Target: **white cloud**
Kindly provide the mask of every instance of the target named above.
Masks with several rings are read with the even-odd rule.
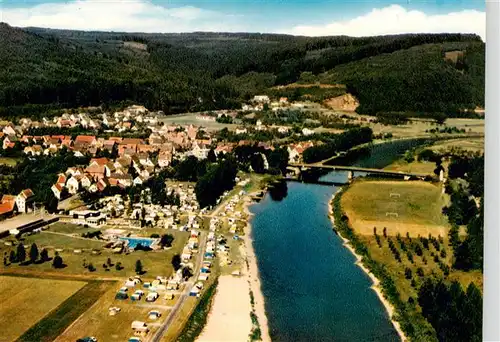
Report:
[[[167,7],[153,3],[149,0],[74,0],[66,3],[57,2],[40,4],[30,7],[19,7],[9,8],[0,6],[0,20],[13,26],[24,27],[30,26],[68,29],[137,32],[181,32],[204,31],[221,31],[228,32],[259,31],[258,22],[248,16],[228,14],[191,6]],[[477,33],[485,41],[485,12],[467,10],[441,15],[429,15],[419,11],[408,10],[398,5],[393,5],[380,9],[374,9],[369,13],[349,20],[334,22],[325,25],[311,26],[301,25],[280,33],[315,36],[332,35],[366,36],[405,33],[433,33],[448,32]],[[279,26],[279,19],[274,23]]]
[[[429,15],[419,11],[413,10],[408,10],[398,5],[392,5],[381,9],[374,9],[370,12],[366,14],[350,20],[335,22],[320,26],[297,26],[287,32],[291,34],[313,36],[340,35],[356,36],[355,37],[393,34],[408,33],[473,33],[478,34],[485,42],[486,22],[486,13],[474,10],[466,10],[440,15]]]
[[[155,4],[147,0],[124,0],[120,1],[84,0],[77,0],[65,3],[46,3],[27,8],[6,8],[0,9],[0,21],[6,22],[12,26],[25,27],[31,26],[83,30],[121,31],[132,32],[179,32],[202,31],[223,31],[242,30],[241,24],[235,16],[190,6],[176,7],[166,7]]]

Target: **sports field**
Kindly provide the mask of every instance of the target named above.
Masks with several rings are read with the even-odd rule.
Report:
[[[80,281],[28,278],[20,277],[0,276],[0,342],[6,342],[13,341],[19,338],[23,333],[56,308],[69,297],[86,285],[88,283]]]
[[[374,226],[380,233],[386,226],[388,235],[404,235],[408,232],[412,236],[426,236],[430,234],[447,236],[447,222],[442,212],[442,208],[445,204],[445,198],[439,186],[421,181],[359,181],[354,183],[342,197],[342,207],[356,232],[363,235],[373,235]]]

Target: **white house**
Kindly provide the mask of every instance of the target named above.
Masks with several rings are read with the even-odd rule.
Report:
[[[54,194],[54,195],[59,201],[61,198],[61,194],[63,190],[63,186],[61,184],[57,183],[53,185],[52,185],[51,189]]]
[[[31,189],[24,189],[16,198],[16,204],[19,212],[27,213],[31,208],[32,210],[32,206],[34,199],[34,195]]]
[[[67,181],[66,186],[67,188],[69,193],[71,194],[75,194],[79,191],[80,185],[79,179],[77,178],[81,178],[78,176],[73,176]]]
[[[254,102],[263,103],[268,103],[270,100],[268,96],[266,95],[257,95],[255,96],[254,96],[253,100]]]
[[[302,134],[305,136],[311,135],[315,133],[314,130],[309,129],[307,128],[303,128],[302,130]]]
[[[247,133],[247,129],[245,128],[237,128],[235,133],[238,134],[243,134]]]

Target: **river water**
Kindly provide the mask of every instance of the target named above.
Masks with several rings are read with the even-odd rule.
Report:
[[[269,325],[270,334],[273,341],[400,341],[384,307],[371,287],[372,283],[369,277],[355,264],[355,257],[342,244],[342,240],[334,233],[328,214],[328,203],[337,188],[330,186],[290,182],[276,194],[267,193],[261,201],[249,208],[255,215],[252,221],[253,244],[255,249]],[[367,167],[381,167],[388,164],[406,150],[407,142],[402,146],[393,144],[374,148],[370,156],[366,156],[352,164]],[[321,179],[336,182],[345,182],[347,178],[346,172],[332,172]]]

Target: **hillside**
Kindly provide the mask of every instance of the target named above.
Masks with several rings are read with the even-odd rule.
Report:
[[[477,35],[444,34],[406,35],[359,38],[344,37],[299,37],[287,35],[243,33],[207,33],[161,34],[94,32],[32,28],[20,29],[0,23],[0,115],[4,117],[42,113],[47,109],[117,103],[124,101],[135,101],[153,109],[161,109],[167,113],[239,107],[241,102],[258,93],[322,101],[342,95],[347,91],[359,98],[358,112],[371,114],[380,111],[400,111],[404,110],[438,112],[483,106],[484,88],[484,45]],[[340,87],[275,87],[295,83],[345,84],[346,88]],[[451,62],[444,58],[446,51],[464,51],[463,57]]]

